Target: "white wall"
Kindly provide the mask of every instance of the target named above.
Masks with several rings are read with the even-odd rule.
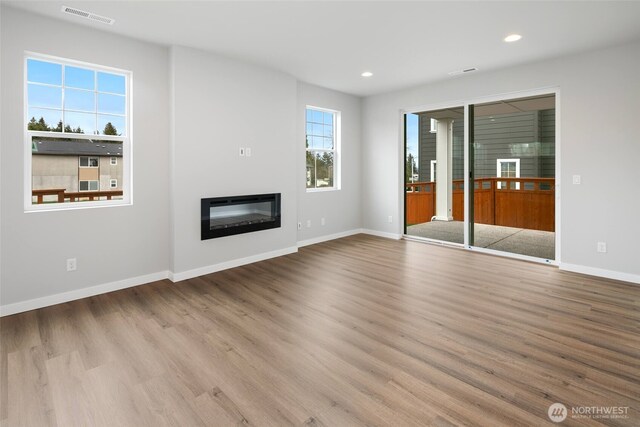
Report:
[[[298,164],[295,120],[296,116],[297,82],[293,77],[279,72],[229,59],[189,48],[175,47],[171,49],[173,110],[172,173],[173,195],[173,261],[172,270],[176,278],[184,278],[215,270],[241,259],[296,250],[297,199],[297,173],[303,165]],[[282,193],[282,227],[258,232],[200,241],[200,198],[262,193]],[[251,147],[252,157],[239,157],[239,147]]]
[[[640,66],[640,42],[610,49],[486,73],[482,72],[408,90],[366,98],[363,102],[363,195],[363,227],[390,233],[401,233],[400,203],[401,193],[400,110],[442,104],[462,105],[464,101],[490,96],[549,87],[559,87],[561,163],[561,267],[636,281],[640,280],[640,267],[636,247],[640,238],[640,223],[637,218],[640,207],[638,185],[640,178],[638,163],[640,156],[640,88],[637,71]],[[607,241],[608,254],[596,253],[596,241]],[[582,174],[582,185],[571,185],[573,174]],[[395,217],[392,225],[386,221],[389,215]]]
[[[168,52],[165,48],[22,12],[3,6],[1,20],[1,210],[1,232],[2,242],[0,288],[1,304],[5,306],[67,292],[72,293],[98,285],[125,280],[130,284],[138,278],[143,281],[166,274],[169,256],[168,232],[169,220],[168,168],[169,164]],[[23,51],[31,51],[129,70],[133,72],[133,112],[134,118],[133,149],[135,189],[133,206],[49,212],[24,213],[23,206],[23,100]],[[66,273],[66,258],[77,257],[78,271]]]
[[[333,236],[352,232],[362,227],[361,186],[361,98],[313,85],[300,82],[298,86],[297,123],[297,132],[296,137],[298,152],[296,167],[298,183],[298,217],[303,226],[297,236],[299,242],[314,242],[328,236]],[[341,139],[340,146],[341,168],[341,189],[336,191],[306,192],[305,120],[305,109],[307,105],[341,111]],[[325,225],[321,226],[321,218],[325,218]],[[311,228],[307,227],[307,220],[311,220]]]

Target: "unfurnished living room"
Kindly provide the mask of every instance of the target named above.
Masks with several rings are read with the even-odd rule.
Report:
[[[0,426],[17,426],[636,426],[640,425],[640,227],[640,1],[10,1],[0,0]]]

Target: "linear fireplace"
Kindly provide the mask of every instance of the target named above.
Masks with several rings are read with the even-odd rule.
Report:
[[[207,198],[201,199],[201,240],[281,227],[281,193],[268,194]]]

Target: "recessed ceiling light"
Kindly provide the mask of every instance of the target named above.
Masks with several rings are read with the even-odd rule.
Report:
[[[362,75],[360,76],[365,77],[369,77],[373,76],[373,73],[369,71],[366,71],[360,74]]]
[[[523,37],[521,35],[517,34],[511,34],[504,38],[505,43],[506,42],[514,42],[519,40]]]

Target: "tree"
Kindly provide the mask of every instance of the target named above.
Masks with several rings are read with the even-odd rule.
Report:
[[[408,183],[413,182],[413,175],[418,173],[417,169],[415,157],[410,153],[407,155],[405,169],[405,182]]]
[[[41,131],[49,131],[51,130],[49,126],[47,124],[43,117],[42,117],[38,120],[36,120],[34,116],[28,123],[28,130]]]
[[[111,122],[108,122],[105,126],[103,133],[105,135],[118,135],[117,129],[113,125]]]

